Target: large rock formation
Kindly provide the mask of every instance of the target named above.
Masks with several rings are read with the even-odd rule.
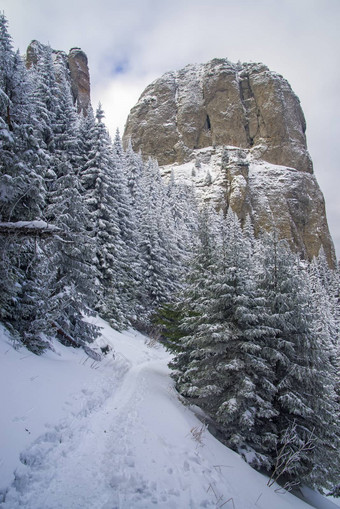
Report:
[[[143,155],[157,158],[165,177],[173,170],[175,178],[193,181],[202,199],[212,201],[218,207],[232,207],[242,220],[250,213],[256,231],[278,229],[282,237],[286,239],[305,256],[310,258],[317,254],[322,244],[332,266],[335,259],[333,243],[328,230],[323,197],[313,173],[312,163],[307,149],[305,133],[306,124],[299,100],[286,80],[262,64],[232,64],[226,59],[217,59],[203,65],[191,65],[177,72],[167,73],[147,87],[130,113],[123,138],[125,143],[130,139],[135,150],[141,150]]]
[[[67,62],[70,73],[71,88],[74,100],[78,108],[78,112],[82,111],[86,114],[90,101],[90,79],[88,65],[88,60],[86,54],[79,48],[72,48],[68,55]]]
[[[226,59],[212,61],[204,65],[190,65],[177,72],[169,72],[148,86],[141,96],[137,104],[131,111],[126,124],[125,138],[131,137],[134,147],[141,150],[143,154],[156,157],[161,165],[177,162],[183,163],[190,158],[192,150],[212,146],[230,145],[245,148],[257,147],[257,156],[271,163],[290,166],[303,171],[312,172],[312,164],[306,148],[305,127],[305,120],[299,101],[287,81],[261,64],[232,64]]]
[[[54,62],[57,78],[64,77],[69,84],[71,89],[73,100],[77,107],[78,112],[82,111],[85,115],[90,103],[90,79],[87,56],[80,48],[72,48],[68,54],[62,51],[51,50]],[[27,49],[26,56],[26,64],[28,68],[37,65],[39,60],[46,50],[46,46],[35,40],[30,43]]]

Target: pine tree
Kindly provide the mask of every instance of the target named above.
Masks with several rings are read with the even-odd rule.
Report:
[[[196,264],[195,277],[189,286],[191,297],[191,311],[183,322],[184,327],[190,334],[182,339],[185,353],[179,355],[173,366],[182,369],[181,376],[175,375],[180,392],[187,397],[192,398],[218,422],[227,444],[245,455],[251,464],[270,468],[270,452],[275,446],[275,438],[270,421],[276,414],[271,403],[275,389],[273,382],[273,373],[261,353],[262,348],[271,336],[272,332],[271,327],[265,327],[259,322],[263,307],[263,299],[256,291],[251,267],[248,263],[249,257],[245,251],[243,235],[237,218],[229,211],[226,225],[219,221],[219,235],[205,232],[205,249],[199,256],[200,265]],[[183,355],[187,366],[182,362]]]
[[[142,176],[143,172],[143,162],[141,154],[137,154],[133,151],[132,147],[131,140],[129,140],[127,150],[126,148],[125,156],[128,188],[131,196],[131,201],[132,207],[135,203],[136,197]]]
[[[297,478],[313,487],[324,488],[331,485],[339,466],[337,449],[339,444],[339,429],[337,421],[338,410],[334,390],[334,373],[330,356],[330,346],[324,334],[320,334],[320,321],[313,304],[313,295],[310,289],[309,280],[301,265],[284,244],[274,233],[266,242],[265,254],[263,262],[264,276],[262,283],[266,296],[269,322],[276,331],[274,349],[270,349],[270,357],[275,374],[276,391],[274,405],[278,415],[273,421],[278,437],[279,445],[288,429],[295,429],[294,438],[290,443],[291,453],[299,449],[302,444],[312,440],[313,445],[312,450],[300,451],[298,463],[293,463],[284,474],[292,479]]]
[[[113,166],[111,191],[116,201],[116,207],[118,214],[118,224],[120,237],[125,246],[124,257],[121,257],[121,270],[119,282],[119,290],[124,309],[123,312],[126,317],[134,317],[136,312],[137,300],[138,271],[139,269],[137,247],[139,237],[137,225],[136,212],[133,206],[133,197],[128,179],[129,174],[127,157],[123,149],[118,129],[117,129],[113,145]]]
[[[32,111],[30,103],[30,85],[25,67],[18,52],[14,52],[12,48],[12,42],[7,30],[7,21],[2,13],[0,19],[0,138],[1,142],[0,149],[0,186],[1,190],[0,201],[0,219],[7,221],[26,220],[34,219],[40,216],[44,200],[43,182],[40,174],[36,170],[37,159],[36,154],[36,141],[33,135],[31,123],[32,119]]]
[[[148,320],[153,311],[161,305],[171,300],[171,296],[177,290],[175,261],[176,255],[176,247],[168,204],[165,187],[162,181],[157,163],[150,159],[145,166],[136,198],[135,207],[135,216],[137,220],[139,263],[139,299],[142,304],[139,314],[145,314],[145,319]]]
[[[18,52],[14,53],[10,37],[7,30],[7,22],[4,15],[0,15],[0,90],[1,102],[0,113],[0,136],[2,141],[0,151],[0,186],[1,190],[0,203],[0,217],[2,221],[23,221],[40,219],[45,201],[45,191],[43,179],[39,169],[39,146],[32,126],[33,120],[33,112],[30,101],[31,88],[25,67]],[[12,234],[9,238],[4,237],[0,239],[1,260],[0,269],[2,280],[1,314],[6,324],[14,334],[19,334],[21,341],[32,349],[37,351],[45,346],[46,342],[40,333],[46,332],[46,322],[37,316],[40,312],[33,304],[34,296],[39,297],[39,290],[43,285],[40,270],[40,259],[38,240],[33,238],[20,239]]]
[[[50,340],[53,333],[51,325],[52,316],[50,312],[51,296],[50,289],[53,283],[53,273],[50,268],[46,247],[46,242],[42,242],[36,238],[34,242],[29,238],[22,240],[23,252],[26,254],[20,258],[22,276],[18,291],[13,307],[13,320],[8,323],[15,336],[15,331],[19,332],[20,342],[35,354],[41,354],[45,349],[50,347]]]
[[[53,285],[51,289],[52,295],[50,301],[51,312],[54,316],[53,322],[58,330],[73,338],[75,344],[82,345],[93,340],[97,336],[96,328],[83,320],[83,314],[90,315],[94,302],[95,272],[91,263],[95,249],[95,243],[88,233],[89,215],[86,208],[79,177],[79,163],[80,157],[77,141],[77,131],[76,114],[69,89],[65,80],[61,80],[58,86],[52,126],[53,138],[53,151],[50,156],[53,166],[53,172],[49,172],[50,178],[48,196],[47,218],[63,232],[63,238],[56,239],[51,256],[55,270]]]
[[[177,256],[179,258],[178,269],[180,271],[186,263],[183,263],[187,255],[191,254],[191,246],[193,241],[193,237],[197,235],[198,215],[198,205],[193,187],[176,182],[173,172],[172,172],[170,181],[166,190],[168,215],[170,213],[169,227],[173,236],[172,240],[178,251]]]
[[[94,283],[92,267],[88,261],[92,254],[93,248],[86,229],[88,215],[83,203],[79,187],[78,172],[79,153],[76,136],[76,117],[68,84],[63,76],[56,80],[51,48],[40,45],[38,62],[28,75],[19,54],[13,52],[5,18],[1,15],[0,22],[1,109],[0,114],[1,135],[4,142],[1,147],[1,187],[0,208],[2,221],[46,219],[58,226],[61,234],[44,241],[37,233],[20,238],[11,234],[10,238],[1,238],[0,247],[2,251],[0,269],[4,291],[1,298],[1,316],[14,333],[18,334],[22,343],[36,353],[41,353],[48,344],[48,337],[53,329],[64,337],[72,337],[73,344],[81,344],[94,339],[97,329],[83,321],[83,315],[90,312],[92,290]]]
[[[183,315],[180,325],[179,343],[176,348],[179,351],[169,365],[173,370],[172,376],[176,383],[176,387],[179,392],[187,397],[191,396],[192,378],[198,370],[197,366],[190,367],[190,363],[195,345],[195,333],[198,329],[200,325],[201,317],[202,312],[200,308],[202,300],[205,303],[205,293],[207,286],[206,281],[210,279],[214,258],[213,239],[211,219],[208,210],[205,208],[199,216],[197,233],[197,237],[193,249],[193,254],[190,263],[190,269],[187,275],[185,287],[178,304]],[[196,364],[196,358],[192,361]]]
[[[114,327],[121,328],[127,326],[129,322],[127,307],[128,293],[125,289],[130,285],[129,274],[131,267],[129,263],[129,249],[127,244],[129,217],[123,195],[124,183],[121,179],[121,162],[119,154],[114,154],[112,144],[103,121],[104,113],[99,104],[96,114],[96,122],[90,115],[84,123],[88,126],[87,145],[83,147],[88,151],[83,157],[85,162],[81,174],[85,203],[90,215],[90,222],[89,227],[96,243],[96,249],[94,259],[98,274],[98,280],[96,302],[96,309],[106,317]]]

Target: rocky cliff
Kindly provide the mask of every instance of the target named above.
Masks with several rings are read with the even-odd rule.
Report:
[[[226,59],[216,59],[204,65],[190,65],[179,71],[167,73],[147,87],[128,117],[124,135],[124,144],[131,138],[133,149],[142,151],[142,155],[156,157],[166,177],[173,170],[175,178],[193,182],[202,200],[213,202],[218,208],[231,206],[242,220],[250,213],[256,232],[277,228],[282,236],[306,257],[310,258],[317,254],[322,244],[332,266],[335,259],[333,243],[328,230],[323,197],[313,173],[312,163],[307,149],[305,132],[306,124],[299,100],[285,79],[262,64],[233,64]]]
[[[85,115],[90,103],[90,79],[87,56],[80,48],[72,48],[68,54],[62,51],[51,50],[52,52],[57,78],[63,75],[70,86],[74,102],[76,104],[78,112],[82,111]],[[32,41],[27,49],[26,56],[26,64],[28,68],[37,64],[47,47],[37,41]]]

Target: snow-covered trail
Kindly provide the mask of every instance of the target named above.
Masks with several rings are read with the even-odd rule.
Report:
[[[94,382],[83,388],[79,397],[83,403],[74,411],[73,401],[68,401],[71,410],[67,417],[39,436],[21,455],[22,465],[17,469],[15,479],[7,492],[5,500],[0,506],[6,509],[148,509],[153,507],[166,509],[213,508],[256,509],[306,508],[310,506],[289,494],[278,493],[266,486],[267,479],[253,470],[237,455],[222,445],[209,434],[189,408],[182,405],[173,387],[168,368],[169,355],[161,349],[148,348],[142,336],[131,332],[123,335],[111,330],[105,322],[99,321],[103,328],[103,339],[116,350],[116,358],[102,376],[94,376]],[[197,441],[193,435],[202,429],[201,440]]]

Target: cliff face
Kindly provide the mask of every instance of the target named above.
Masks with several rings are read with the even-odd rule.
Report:
[[[193,151],[193,159],[185,163],[166,165],[160,168],[165,179],[169,179],[172,171],[177,180],[194,184],[198,196],[202,202],[213,204],[217,209],[231,207],[242,221],[250,214],[256,234],[276,228],[279,232],[281,237],[287,239],[293,248],[297,249],[306,259],[317,255],[322,244],[324,246],[329,262],[333,267],[335,258],[333,244],[329,232],[326,217],[324,200],[314,175],[308,172],[300,171],[289,167],[276,165],[257,159],[252,150],[233,147],[210,147]]]
[[[241,219],[250,213],[256,231],[278,229],[282,237],[288,239],[292,246],[309,258],[317,254],[322,244],[326,252],[330,263],[334,264],[335,258],[333,244],[328,230],[323,197],[313,173],[312,164],[307,148],[305,134],[306,124],[299,100],[286,80],[261,64],[233,64],[225,59],[212,61],[203,65],[191,65],[177,72],[169,72],[148,86],[129,115],[123,139],[125,143],[131,138],[133,149],[142,151],[142,155],[156,157],[165,176],[174,170],[175,178],[193,181],[203,201],[212,201],[218,208],[231,206]]]
[[[189,159],[193,150],[210,146],[220,146],[225,145],[246,148],[257,147],[257,157],[275,164],[290,166],[302,171],[312,172],[312,164],[306,148],[305,127],[305,120],[299,101],[287,81],[261,64],[233,64],[226,59],[212,61],[204,65],[191,65],[177,72],[169,72],[146,88],[135,107],[131,111],[126,124],[125,137],[131,137],[134,147],[141,150],[143,154],[156,157],[161,165],[177,162],[184,162]]]
[[[57,78],[63,75],[70,86],[74,103],[76,104],[78,112],[82,111],[85,115],[90,102],[90,79],[87,56],[80,48],[72,48],[68,54],[62,51],[51,50],[52,52]],[[37,64],[43,53],[46,47],[37,41],[32,41],[27,49],[26,58],[26,64],[28,68]]]
[[[67,61],[68,68],[70,72],[70,79],[72,94],[79,111],[87,112],[87,109],[90,103],[90,80],[87,55],[79,48],[72,48],[68,54]]]

